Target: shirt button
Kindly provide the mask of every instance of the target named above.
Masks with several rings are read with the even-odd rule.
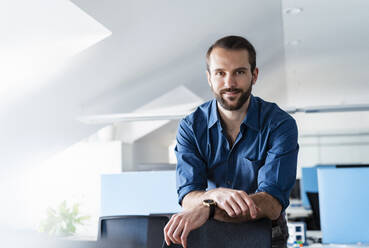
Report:
[[[225,183],[230,186],[231,184],[231,180],[230,182],[229,180]]]

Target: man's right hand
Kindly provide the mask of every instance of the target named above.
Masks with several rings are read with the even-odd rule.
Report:
[[[164,228],[164,237],[165,241],[168,246],[172,243],[177,244],[181,244],[185,248],[187,248],[187,238],[190,232],[191,231],[200,227],[208,220],[209,214],[209,207],[201,205],[198,207],[175,214],[171,218]]]
[[[213,199],[217,204],[218,207],[226,212],[230,217],[245,216],[249,214],[252,219],[256,219],[259,209],[255,204],[253,200],[249,197],[247,193],[241,190],[237,190],[226,188],[216,188],[206,192],[205,198]]]

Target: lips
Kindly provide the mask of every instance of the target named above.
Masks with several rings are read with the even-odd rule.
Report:
[[[237,89],[231,89],[233,90],[227,89],[225,91],[224,89],[221,93],[222,95],[231,96],[235,96],[240,93],[241,93],[241,90]]]
[[[223,94],[227,95],[232,96],[239,94],[240,92],[237,91],[234,91],[230,92],[226,92]]]

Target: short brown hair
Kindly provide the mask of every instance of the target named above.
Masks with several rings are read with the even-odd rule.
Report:
[[[251,72],[253,72],[256,67],[256,51],[253,45],[246,39],[240,36],[226,36],[216,41],[208,50],[206,54],[206,57],[207,69],[210,73],[209,66],[209,58],[211,53],[213,49],[218,47],[221,48],[232,50],[244,50],[248,51],[249,57],[249,61],[251,68]]]

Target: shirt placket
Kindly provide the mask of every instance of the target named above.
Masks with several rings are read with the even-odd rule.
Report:
[[[227,157],[227,173],[225,183],[229,188],[233,188],[234,184],[233,181],[235,170],[236,165],[233,163],[237,160],[236,159],[234,154],[236,154],[235,152],[237,144],[239,143],[243,136],[241,129],[238,135],[237,136],[236,140],[231,148],[229,147],[229,143],[224,134],[223,135],[226,141],[226,147],[228,156]]]

